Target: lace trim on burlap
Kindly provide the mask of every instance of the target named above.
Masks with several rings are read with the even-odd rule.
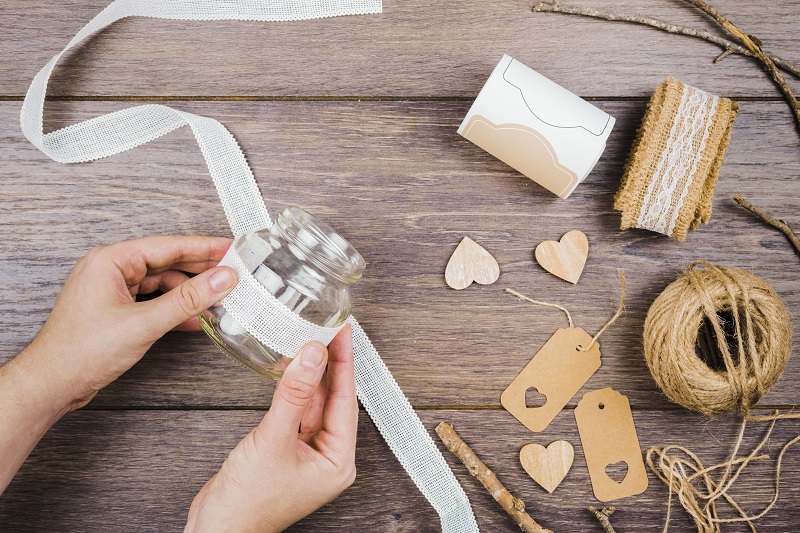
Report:
[[[738,111],[738,104],[728,99],[715,96],[670,77],[658,87],[649,104],[626,165],[620,188],[615,198],[614,208],[622,212],[622,230],[634,227],[659,232],[683,242],[689,229],[695,229],[710,219],[713,193],[726,148],[729,142],[732,125]]]

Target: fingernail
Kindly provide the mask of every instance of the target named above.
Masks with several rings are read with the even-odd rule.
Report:
[[[234,277],[231,271],[226,268],[222,268],[212,275],[209,281],[211,288],[215,291],[219,293],[223,292],[231,287],[235,281]]]
[[[323,349],[317,343],[306,346],[301,356],[301,362],[303,366],[310,368],[318,368],[323,361],[325,356]]]

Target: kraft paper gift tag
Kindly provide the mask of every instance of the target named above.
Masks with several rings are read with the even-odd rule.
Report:
[[[628,398],[610,387],[586,393],[575,409],[575,416],[595,496],[599,501],[604,502],[638,494],[645,491],[649,484]],[[609,466],[625,463],[627,470],[622,479],[618,481],[609,476],[607,470]]]
[[[484,86],[458,129],[459,134],[560,197],[567,198],[579,183],[583,181],[595,165],[605,148],[607,139],[616,120],[596,107],[509,56],[504,55]]]
[[[543,431],[555,417],[596,371],[601,365],[599,342],[594,342],[589,350],[581,351],[578,347],[589,346],[593,338],[582,329],[577,327],[561,328],[548,340],[502,394],[500,404],[531,431],[538,432]],[[526,393],[531,387],[546,397],[546,402],[540,406],[530,407],[526,405]]]

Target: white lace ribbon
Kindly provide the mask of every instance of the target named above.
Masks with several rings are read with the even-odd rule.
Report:
[[[272,224],[253,175],[235,139],[221,123],[213,119],[184,112],[162,105],[142,105],[103,115],[45,134],[43,130],[43,109],[48,80],[56,64],[63,54],[96,32],[120,19],[132,16],[186,20],[230,20],[285,21],[382,12],[381,0],[116,0],[79,31],[66,47],[39,71],[28,90],[21,112],[21,128],[30,142],[55,161],[66,163],[85,162],[110,156],[149,142],[185,125],[192,129],[216,187],[233,234],[237,236]],[[427,431],[357,321],[351,316],[348,321],[352,325],[355,351],[356,379],[359,399],[393,452],[419,489],[437,511],[445,533],[477,533],[478,528],[467,497]],[[267,320],[276,312],[286,327],[312,338],[332,333],[309,329],[299,316],[284,313],[276,299],[270,298],[247,282],[247,276],[244,283],[240,283],[223,304],[237,317],[261,306],[268,310],[260,319]],[[226,257],[226,263],[235,262],[235,257]],[[252,323],[247,331],[258,328]]]
[[[706,146],[719,98],[704,91],[684,84],[680,103],[669,134],[665,149],[661,155],[643,200],[636,227],[672,235],[686,196],[694,179],[696,170]]]

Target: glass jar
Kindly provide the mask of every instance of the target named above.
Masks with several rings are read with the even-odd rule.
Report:
[[[271,228],[251,232],[236,238],[233,245],[246,264],[256,266],[251,274],[282,303],[305,319],[320,326],[333,327],[341,325],[351,313],[350,285],[359,279],[365,267],[364,259],[352,246],[328,225],[295,206],[290,206],[279,215]],[[279,378],[291,360],[263,345],[246,331],[220,303],[200,314],[200,321],[204,330],[225,353],[243,366],[265,376]]]

